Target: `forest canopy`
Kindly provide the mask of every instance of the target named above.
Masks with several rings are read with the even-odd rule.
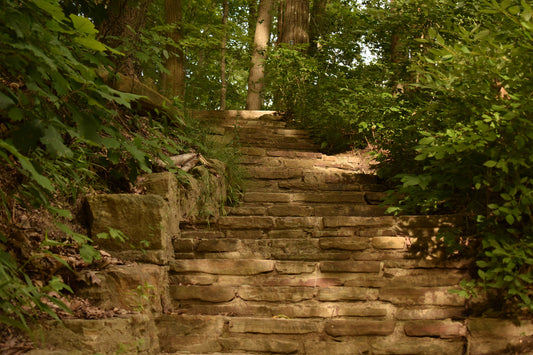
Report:
[[[311,130],[325,153],[370,147],[378,153],[377,173],[391,188],[389,213],[458,213],[468,218],[466,225],[441,235],[449,257],[474,257],[473,281],[464,281],[461,293],[469,298],[483,290],[500,302],[498,309],[515,315],[533,311],[533,273],[533,153],[532,93],[533,13],[531,2],[523,0],[422,1],[268,0],[92,0],[70,1],[46,0],[1,0],[0,17],[0,162],[0,216],[0,322],[25,327],[25,304],[54,315],[41,296],[61,305],[49,292],[70,289],[61,279],[53,276],[37,287],[27,276],[30,270],[12,253],[16,206],[46,209],[59,220],[74,217],[56,201],[74,201],[92,185],[105,190],[124,190],[141,172],[151,172],[156,158],[171,164],[168,157],[194,149],[208,155],[217,150],[206,146],[201,128],[185,114],[189,109],[271,109],[285,112],[293,125]],[[58,243],[75,247],[87,263],[98,257],[90,239],[59,223],[67,238]],[[149,106],[136,90],[125,90],[124,82],[141,85],[161,100]],[[51,242],[43,237],[36,242],[39,249]]]

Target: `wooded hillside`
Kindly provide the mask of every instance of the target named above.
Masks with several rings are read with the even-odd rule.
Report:
[[[67,280],[49,271],[51,265],[74,266],[64,255],[79,255],[76,260],[88,265],[101,257],[92,240],[76,229],[76,201],[91,191],[130,191],[138,175],[159,168],[162,160],[170,171],[182,174],[169,157],[194,151],[232,163],[237,159],[231,148],[210,146],[202,127],[186,115],[189,109],[271,109],[288,113],[291,125],[311,129],[324,152],[335,153],[369,146],[377,152],[379,176],[391,186],[390,213],[459,213],[469,217],[467,227],[442,234],[451,259],[459,256],[476,258],[473,280],[464,281],[461,293],[468,298],[485,289],[500,304],[494,304],[495,311],[515,316],[533,311],[533,169],[532,71],[533,47],[533,13],[531,1],[520,0],[455,2],[440,0],[349,1],[333,0],[232,1],[129,0],[107,1],[1,0],[0,23],[0,267],[0,322],[25,329],[27,317],[43,311],[56,318],[51,303],[67,310],[57,295],[70,289]],[[51,222],[31,233],[25,227],[37,210]]]

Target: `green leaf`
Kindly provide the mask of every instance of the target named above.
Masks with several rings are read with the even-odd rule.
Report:
[[[44,176],[37,172],[37,171],[29,159],[17,151],[16,148],[2,140],[0,140],[0,148],[7,150],[9,152],[15,156],[21,165],[22,169],[28,172],[30,177],[42,187],[51,192],[53,192],[54,188],[50,180]]]
[[[61,7],[57,1],[45,0],[32,0],[32,4],[33,3],[53,17],[55,20],[60,21],[65,20],[66,18]]]
[[[0,110],[3,110],[15,104],[14,100],[10,97],[1,92],[0,93]]]
[[[523,20],[527,22],[531,20],[533,11],[532,8],[528,2],[524,0],[522,0],[521,2],[522,8],[523,6],[523,11],[521,12],[521,16]]]
[[[490,168],[495,167],[498,163],[498,162],[491,160],[487,161],[483,164],[483,165]]]
[[[88,244],[83,244],[79,249],[80,257],[86,262],[90,264],[95,260],[99,260],[101,258],[101,254],[92,246]]]
[[[75,36],[74,41],[88,49],[97,51],[101,52],[106,50],[108,48],[104,44],[93,38],[87,37],[76,37]]]
[[[508,214],[505,218],[508,224],[512,225],[515,221],[515,219],[513,215]]]
[[[62,136],[59,133],[53,126],[49,126],[44,130],[44,135],[41,139],[41,142],[46,145],[48,151],[52,156],[57,157],[73,157],[73,152],[64,144]]]
[[[421,139],[420,138],[419,143],[421,145],[428,145],[432,143],[435,139],[434,137],[425,137]]]
[[[14,107],[10,109],[8,113],[8,117],[14,122],[22,121],[23,120],[25,116],[23,111],[19,108],[18,107]]]
[[[94,37],[98,32],[95,27],[93,23],[88,19],[84,17],[72,14],[70,16],[73,26],[76,30],[78,32],[82,34],[88,35],[92,35]]]

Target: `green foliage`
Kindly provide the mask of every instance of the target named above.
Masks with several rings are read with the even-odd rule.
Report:
[[[151,163],[156,157],[168,162],[168,155],[181,153],[191,145],[182,146],[182,119],[171,115],[152,112],[142,116],[135,113],[137,105],[133,103],[139,96],[117,91],[108,86],[100,76],[101,70],[112,72],[108,56],[121,54],[96,40],[97,31],[90,19],[74,14],[66,15],[56,0],[37,0],[21,2],[13,0],[3,0],[0,15],[0,58],[3,63],[0,72],[0,160],[2,165],[20,175],[20,184],[12,191],[2,191],[0,195],[5,218],[13,218],[8,209],[17,203],[35,208],[43,206],[60,219],[72,219],[71,214],[55,205],[58,197],[74,200],[82,189],[100,184],[103,189],[122,189],[120,185],[134,180],[140,172],[151,172]],[[41,287],[33,284],[24,265],[6,252],[11,236],[7,234],[0,241],[1,294],[1,322],[26,327],[25,317],[33,315],[33,310],[39,310],[55,317],[52,310],[41,298],[65,308],[50,292],[69,289],[52,274]],[[41,247],[44,253],[51,246],[72,246],[78,250],[82,259],[89,264],[101,256],[92,246],[90,238],[75,232],[64,223],[57,222],[57,226],[65,240],[54,241],[46,238]],[[110,186],[103,185],[101,178],[106,179]]]
[[[16,260],[8,253],[0,249],[0,322],[24,330],[29,330],[27,318],[35,315],[36,311],[40,311],[58,320],[58,318],[51,305],[54,305],[69,313],[69,311],[63,302],[53,296],[53,294],[66,290],[72,293],[72,290],[57,277],[52,277],[45,286],[39,287],[34,284],[28,275],[24,273],[18,265]],[[5,238],[0,234],[0,242],[6,242]]]
[[[400,202],[400,211],[429,213],[442,212],[463,212],[472,219],[474,228],[463,233],[472,233],[469,245],[457,246],[477,256],[478,285],[501,292],[509,308],[514,305],[523,310],[533,310],[531,269],[533,238],[531,207],[533,202],[533,185],[531,145],[533,137],[532,104],[529,98],[533,89],[530,81],[533,31],[530,5],[523,1],[476,3],[480,16],[468,18],[459,25],[444,27],[440,23],[450,23],[457,14],[453,11],[443,12],[441,22],[434,21],[424,37],[417,40],[418,45],[423,47],[413,59],[409,71],[417,80],[410,83],[402,99],[406,101],[409,114],[385,124],[393,131],[407,122],[403,130],[381,141],[389,153],[381,163],[383,176],[395,176],[405,197]]]

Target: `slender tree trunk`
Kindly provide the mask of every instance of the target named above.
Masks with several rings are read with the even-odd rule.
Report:
[[[309,39],[310,45],[308,51],[309,55],[314,55],[319,50],[319,46],[318,39],[324,32],[325,23],[326,17],[325,18],[326,12],[327,0],[315,0],[311,11],[311,15],[309,29]]]
[[[407,59],[404,53],[404,47],[402,42],[401,37],[399,32],[393,32],[391,39],[390,57],[392,68],[393,75],[392,78],[392,94],[395,96],[404,92],[404,88],[401,82],[401,69]],[[392,8],[392,11],[397,11],[397,8]],[[391,0],[390,3],[393,4],[395,0]]]
[[[166,95],[183,99],[185,95],[185,59],[183,51],[170,45],[167,49],[170,55],[165,64],[166,69],[170,72],[167,74],[163,74],[162,78],[163,90]],[[183,14],[181,0],[165,0],[165,20],[167,24],[176,26],[169,34],[169,36],[174,42],[179,44],[183,38],[182,29]]]
[[[248,43],[250,51],[250,55],[252,53],[254,36],[257,18],[257,13],[258,1],[256,0],[248,0],[248,18],[247,23],[249,36],[247,37],[249,38]]]
[[[305,44],[309,43],[309,0],[284,0],[281,6],[282,11],[281,22],[280,39],[281,43],[284,43],[292,45]]]
[[[248,82],[247,109],[252,110],[260,110],[262,106],[262,99],[264,72],[264,62],[266,58],[266,52],[268,48],[272,18],[271,11],[275,0],[261,0],[259,6],[254,39],[254,44],[251,62],[252,66],[250,70]]]
[[[226,109],[226,95],[227,91],[226,70],[226,55],[227,33],[227,26],[229,7],[228,0],[223,0],[223,16],[222,20],[223,30],[221,48],[221,86],[220,107],[221,111]]]

